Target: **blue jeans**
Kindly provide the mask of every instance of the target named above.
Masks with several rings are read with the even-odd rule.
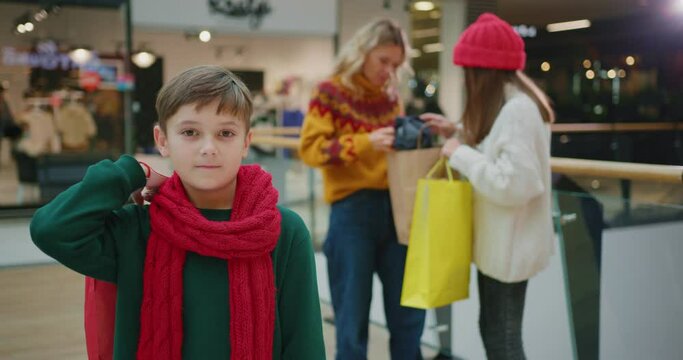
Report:
[[[420,348],[420,340],[424,326],[425,312],[422,310],[400,306],[400,300],[407,247],[397,242],[388,190],[362,190],[332,204],[328,234],[323,249],[327,259],[329,281],[335,318],[337,346],[336,359],[345,360],[366,359],[367,349],[369,313],[372,294],[373,275],[376,271],[383,285],[384,306],[388,329],[390,333],[390,348],[391,358],[395,360],[403,359],[410,360],[422,359]]]
[[[512,283],[504,283],[478,272],[478,281],[480,305],[480,315],[479,322],[481,335],[486,352],[488,360],[510,359],[519,360],[525,359],[522,338],[522,322],[526,291],[528,281]]]

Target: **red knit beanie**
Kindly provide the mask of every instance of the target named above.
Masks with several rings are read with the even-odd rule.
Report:
[[[525,66],[526,55],[524,49],[524,42],[508,23],[491,13],[484,13],[462,33],[453,51],[453,60],[454,64],[467,67],[508,70],[522,70]]]

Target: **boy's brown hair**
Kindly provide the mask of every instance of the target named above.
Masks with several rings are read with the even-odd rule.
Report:
[[[220,66],[203,65],[190,68],[177,75],[164,85],[157,96],[156,107],[160,127],[165,133],[168,119],[174,115],[181,106],[188,104],[195,104],[197,110],[218,99],[217,114],[227,112],[244,122],[248,133],[253,107],[250,92],[246,86],[238,77],[228,70]]]

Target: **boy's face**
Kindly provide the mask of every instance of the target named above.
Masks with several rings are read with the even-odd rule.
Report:
[[[236,176],[242,160],[247,154],[252,134],[248,132],[243,121],[228,113],[216,114],[218,101],[214,101],[197,111],[196,104],[187,104],[180,107],[176,113],[167,120],[165,133],[158,125],[154,130],[155,141],[162,156],[170,158],[173,167],[179,176],[191,201],[199,208],[222,208],[231,206],[236,184]]]

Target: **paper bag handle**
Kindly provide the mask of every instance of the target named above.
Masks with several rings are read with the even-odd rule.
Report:
[[[430,126],[426,123],[425,123],[420,127],[419,132],[417,138],[417,149],[421,149],[423,135],[423,131],[424,129],[429,127]]]

